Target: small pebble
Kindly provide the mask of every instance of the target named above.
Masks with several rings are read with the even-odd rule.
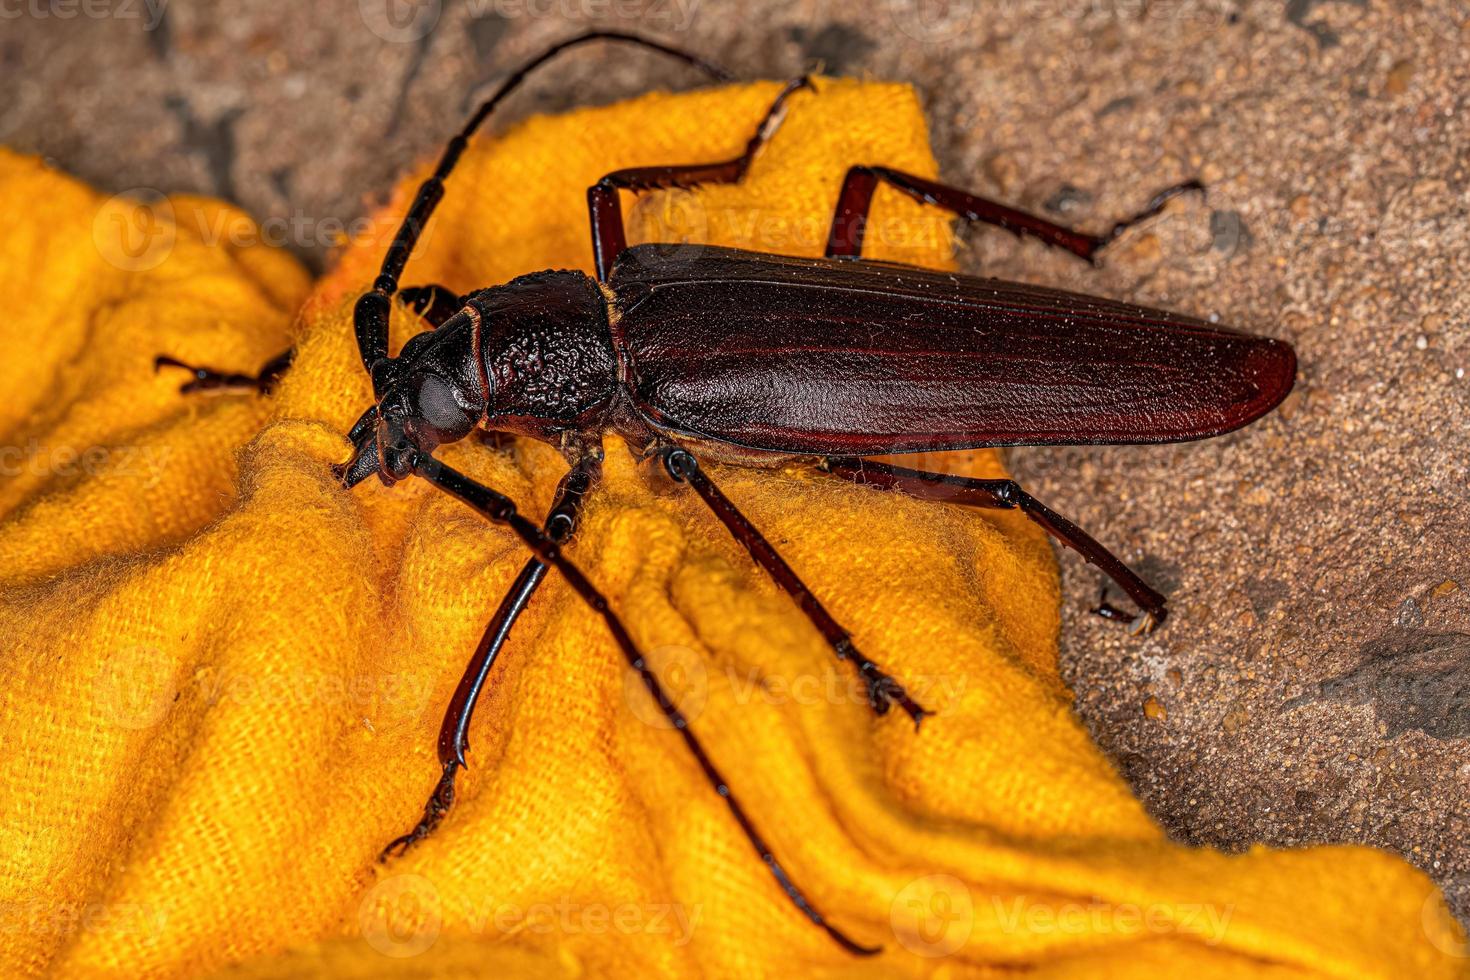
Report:
[[[1413,60],[1405,59],[1397,62],[1391,67],[1386,77],[1385,88],[1386,92],[1391,95],[1400,95],[1407,91],[1415,71]]]
[[[1126,258],[1131,264],[1150,265],[1157,264],[1162,258],[1162,248],[1158,238],[1152,233],[1147,233],[1140,236],[1126,251]]]

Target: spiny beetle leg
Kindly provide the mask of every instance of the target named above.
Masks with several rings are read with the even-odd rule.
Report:
[[[730,160],[712,163],[654,166],[624,169],[607,174],[587,190],[587,195],[596,273],[598,281],[605,281],[617,256],[628,247],[619,201],[619,191],[639,192],[676,187],[684,188],[713,183],[739,183],[762,147],[776,132],[782,119],[785,102],[796,90],[813,88],[810,77],[806,75],[790,80],[773,101],[741,156]]]
[[[181,385],[180,392],[186,394],[202,391],[254,391],[261,394],[270,393],[291,364],[294,357],[294,347],[273,357],[255,374],[231,373],[188,364],[170,356],[158,354],[154,361],[155,372],[164,367],[183,369],[194,375],[193,379]]]
[[[559,544],[519,513],[512,499],[473,480],[420,451],[413,456],[412,472],[469,506],[490,521],[509,527],[543,564],[554,567],[587,605],[601,616],[629,664],[641,680],[671,727],[681,735],[684,743],[762,861],[792,904],[846,951],[859,955],[872,955],[880,948],[861,945],[828,922],[787,874],[690,727],[687,719],[668,695],[609,601],[575,565],[563,555]]]
[[[825,458],[819,466],[825,471],[860,485],[899,490],[922,499],[956,503],[990,509],[1017,509],[1063,544],[1078,552],[1086,561],[1097,566],[1140,606],[1141,612],[1131,616],[1103,602],[1098,612],[1105,618],[1129,622],[1133,633],[1148,633],[1167,616],[1166,599],[1087,533],[1039,502],[1013,481],[1003,479],[985,480],[924,472],[859,458]]]
[[[688,483],[751,556],[794,601],[827,641],[839,659],[852,660],[865,686],[870,703],[875,713],[882,716],[895,704],[907,713],[917,728],[930,712],[911,698],[902,685],[856,648],[849,633],[841,627],[779,553],[706,475],[692,454],[682,448],[672,447],[664,450],[662,456],[665,467],[676,481]]]
[[[514,625],[545,577],[548,565],[534,557],[525,564],[489,622],[447,708],[438,738],[438,756],[443,768],[441,779],[426,804],[422,818],[410,832],[392,841],[380,855],[380,861],[401,854],[435,830],[454,803],[457,771],[467,765],[468,733],[475,707],[489,674]],[[560,545],[574,534],[585,498],[601,474],[601,455],[599,450],[581,457],[562,478],[542,530],[546,537]]]
[[[957,188],[886,167],[854,166],[848,170],[840,190],[825,252],[826,257],[860,258],[873,197],[879,182],[886,183],[914,199],[949,211],[967,221],[989,224],[1022,236],[1031,236],[1050,246],[1063,249],[1085,260],[1094,261],[1098,252],[1129,228],[1160,213],[1169,200],[1186,192],[1204,192],[1204,185],[1197,180],[1190,180],[1161,191],[1137,214],[1117,223],[1104,235],[1094,235],[1072,229]]]

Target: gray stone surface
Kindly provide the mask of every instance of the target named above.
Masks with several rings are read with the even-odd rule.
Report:
[[[1203,444],[1141,449],[1016,450],[1011,461],[1030,489],[1151,572],[1175,597],[1168,627],[1140,642],[1085,614],[1101,584],[1093,570],[1064,555],[1064,668],[1086,722],[1160,820],[1180,839],[1223,847],[1355,840],[1399,851],[1444,883],[1462,917],[1470,908],[1470,754],[1470,627],[1466,434],[1470,240],[1466,93],[1470,91],[1470,6],[1459,0],[1296,0],[1239,4],[1224,0],[881,0],[875,4],[701,0],[368,0],[335,4],[217,3],[27,0],[0,22],[0,141],[45,155],[101,187],[200,191],[235,198],[319,267],[335,225],[360,215],[402,169],[435,150],[476,94],[547,42],[592,25],[643,31],[713,56],[752,76],[789,76],[816,58],[830,71],[911,80],[923,94],[943,172],[954,183],[1099,229],[1169,182],[1199,174],[1212,190],[1119,243],[1097,272],[992,231],[966,236],[970,268],[1179,309],[1291,340],[1301,353],[1301,385],[1282,411],[1248,431]],[[541,78],[510,112],[515,117],[697,80],[654,57],[589,51]]]

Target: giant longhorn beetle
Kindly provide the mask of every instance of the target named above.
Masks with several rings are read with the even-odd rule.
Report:
[[[1276,407],[1294,384],[1295,354],[1288,344],[1215,327],[1198,319],[1036,286],[948,274],[861,259],[863,236],[874,191],[881,183],[970,221],[992,224],[1091,260],[1126,228],[1159,212],[1170,197],[1202,186],[1190,181],[1159,194],[1142,212],[1100,235],[1083,234],[952,187],[880,166],[853,165],[843,180],[823,259],[796,258],[710,246],[671,259],[657,244],[627,245],[618,193],[738,181],[778,124],[788,96],[811,82],[798,78],[781,90],[742,155],[722,162],[633,168],[609,173],[587,191],[596,278],[574,271],[543,271],[460,297],[440,284],[399,290],[399,278],[470,136],[529,72],[565,49],[598,39],[624,41],[672,56],[721,81],[729,74],[691,54],[626,33],[593,32],[559,43],[512,74],[448,144],[433,175],[422,184],[382,263],[379,277],[354,306],[356,339],[377,400],[349,431],[354,455],[336,469],[348,488],[375,474],[386,485],[418,475],[518,535],[533,553],[494,615],[448,707],[437,744],[443,775],[415,829],[384,848],[384,857],[429,835],[451,806],[473,709],[498,651],[550,566],[605,620],[622,651],[792,902],[846,950],[873,953],[827,922],[786,874],[610,606],[563,550],[602,468],[602,433],[613,432],[693,490],[859,676],[878,716],[896,705],[917,724],[928,712],[870,658],[703,470],[698,457],[738,464],[805,458],[836,479],[985,508],[1015,508],[1105,572],[1140,608],[1136,617],[1104,603],[1095,611],[1146,632],[1165,618],[1165,599],[1093,538],[1010,482],[922,473],[865,458],[876,455],[1015,445],[1145,444],[1206,438],[1241,427]],[[434,459],[434,448],[466,437],[476,428],[546,441],[560,449],[570,464],[541,527],[526,519],[509,498]],[[195,375],[184,389],[269,388],[290,364],[289,350],[254,375],[222,373],[160,357],[157,365],[185,367]],[[395,295],[433,326],[388,355],[389,313]]]

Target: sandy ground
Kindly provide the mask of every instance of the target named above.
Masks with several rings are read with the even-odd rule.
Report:
[[[1208,202],[1190,201],[1118,245],[1098,272],[993,231],[966,236],[970,268],[1177,309],[1291,340],[1302,358],[1299,388],[1280,412],[1246,432],[1200,444],[1142,449],[1016,450],[1011,461],[1027,486],[1154,576],[1175,598],[1168,627],[1140,641],[1086,614],[1101,586],[1095,571],[1064,555],[1064,666],[1085,721],[1159,819],[1180,839],[1228,848],[1355,840],[1396,850],[1443,882],[1463,919],[1470,910],[1470,578],[1466,459],[1470,377],[1466,92],[1470,92],[1470,3],[1452,0],[1288,0],[1284,3],[1166,0],[882,0],[872,3],[677,0],[347,0],[315,4],[27,0],[6,6],[0,30],[0,142],[39,153],[104,188],[210,192],[240,202],[319,268],[335,226],[360,215],[401,169],[437,149],[475,95],[546,43],[593,25],[645,32],[718,58],[748,76],[787,77],[817,59],[831,72],[911,80],[923,94],[943,175],[953,182],[1087,228],[1104,228],[1171,181],[1199,175],[1211,185]],[[691,74],[645,55],[587,52],[538,80],[510,116],[616,99],[655,86],[693,86]]]

